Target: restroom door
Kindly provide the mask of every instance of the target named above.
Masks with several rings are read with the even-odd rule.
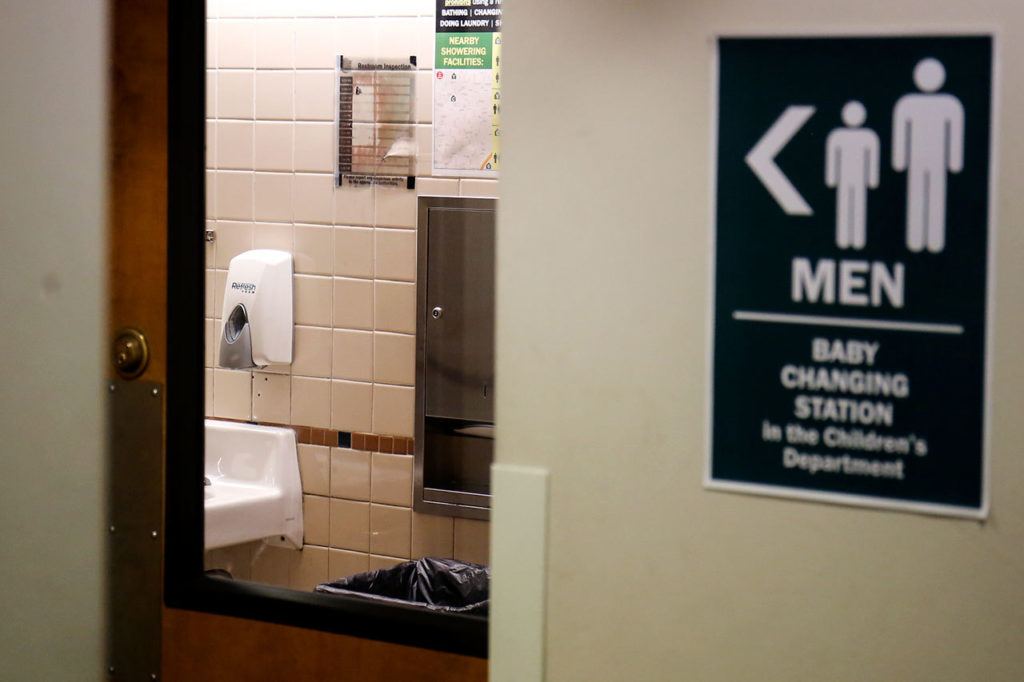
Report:
[[[193,231],[195,248],[202,249],[202,225],[169,225],[167,217],[169,135],[168,130],[168,54],[180,55],[189,50],[203,51],[201,22],[195,26],[195,40],[169,48],[168,0],[115,0],[111,4],[111,116],[109,134],[111,172],[108,291],[110,340],[124,326],[142,330],[149,342],[150,359],[146,370],[135,380],[157,388],[166,387],[168,338],[179,344],[191,341],[178,330],[168,330],[168,239],[172,231],[178,240],[183,232]],[[122,587],[150,603],[158,621],[135,629],[138,647],[155,646],[160,663],[155,679],[183,682],[258,680],[381,682],[386,680],[476,682],[486,679],[486,660],[290,626],[164,607],[161,580],[156,577],[141,585],[111,585],[112,599],[124,599]],[[146,435],[163,444],[161,455],[166,456],[166,433],[175,428],[164,416],[163,426],[148,427]],[[162,495],[163,481],[135,481],[133,485]],[[162,527],[153,534],[156,551],[161,551]],[[159,643],[147,641],[147,632],[159,633]],[[162,506],[170,509],[176,500],[162,499]],[[109,679],[127,679],[117,669]],[[162,461],[151,470],[162,472]]]

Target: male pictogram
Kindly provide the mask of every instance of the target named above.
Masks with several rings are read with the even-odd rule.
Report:
[[[862,249],[866,244],[867,190],[877,188],[879,183],[879,139],[875,132],[862,126],[866,118],[866,110],[859,101],[850,101],[842,108],[841,117],[846,127],[833,130],[826,140],[826,186],[836,189],[836,245],[842,249],[851,248]]]
[[[893,113],[892,164],[895,171],[907,171],[906,242],[910,251],[919,252],[925,248],[932,253],[941,252],[945,247],[946,190],[947,172],[958,173],[963,169],[964,111],[961,102],[953,95],[937,92],[945,82],[945,69],[937,59],[929,58],[919,61],[914,70],[914,81],[921,92],[904,95],[898,101]]]

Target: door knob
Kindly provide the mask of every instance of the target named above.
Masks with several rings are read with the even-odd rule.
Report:
[[[443,316],[444,312],[443,307],[437,306],[432,309],[431,314],[434,320],[439,319]]]
[[[148,365],[149,355],[148,343],[145,337],[138,329],[127,328],[118,332],[112,344],[111,360],[118,374],[125,379],[133,379],[142,374]]]

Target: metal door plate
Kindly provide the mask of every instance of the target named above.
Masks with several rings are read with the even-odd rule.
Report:
[[[164,388],[158,383],[114,380],[107,383],[110,449],[108,536],[109,583],[108,674],[111,680],[157,680],[160,673],[162,597],[163,419]]]

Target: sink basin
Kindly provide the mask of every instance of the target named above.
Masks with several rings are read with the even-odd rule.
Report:
[[[258,540],[301,549],[303,537],[302,496],[295,433],[290,429],[215,420],[205,420],[205,475],[211,482],[204,490],[205,520],[205,549],[212,549]]]

